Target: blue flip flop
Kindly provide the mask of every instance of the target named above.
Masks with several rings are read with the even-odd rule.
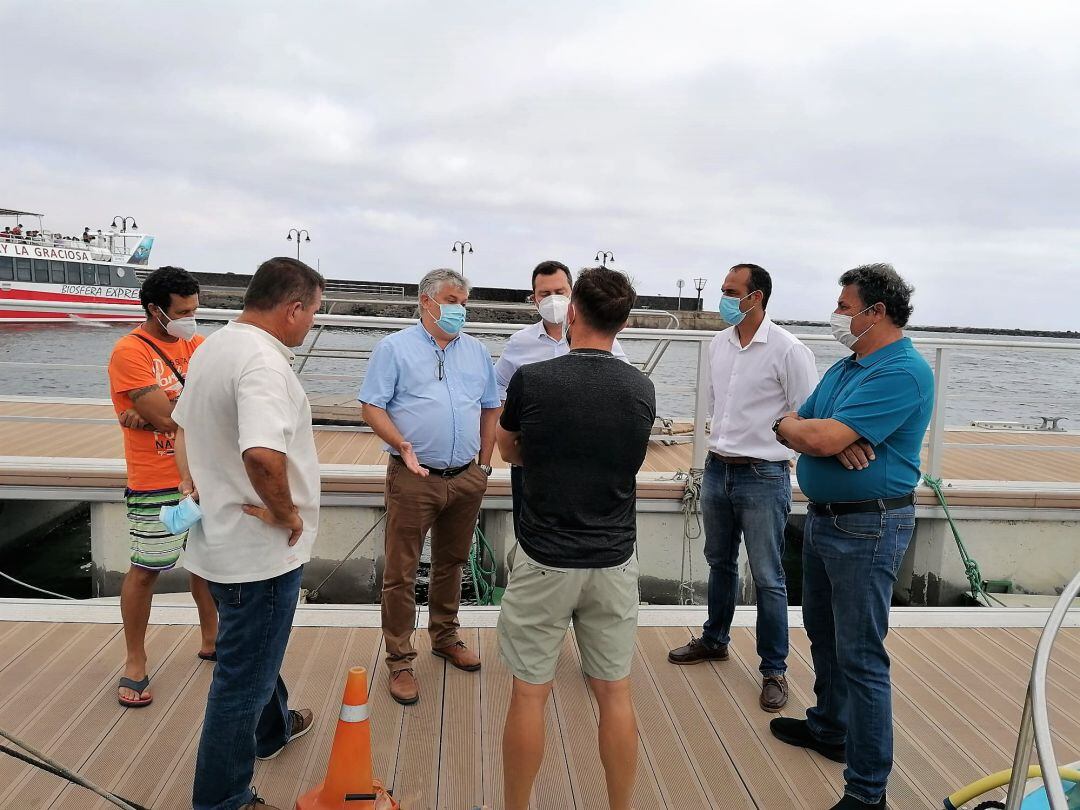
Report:
[[[125,688],[130,689],[140,694],[149,686],[150,678],[148,675],[138,681],[125,677],[119,678],[118,688]],[[127,699],[118,696],[118,700],[121,706],[129,708],[137,708],[149,705],[153,700],[153,695],[145,699],[139,699],[135,700]]]

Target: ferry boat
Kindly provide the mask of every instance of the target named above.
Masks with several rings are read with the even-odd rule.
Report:
[[[139,306],[140,280],[135,271],[147,268],[154,237],[137,231],[134,217],[115,217],[109,229],[92,232],[86,227],[81,237],[64,236],[44,228],[42,214],[10,209],[0,209],[0,323],[35,323],[47,321],[72,322],[85,321],[122,322],[142,320],[144,316]],[[36,301],[106,304],[129,304],[134,307],[131,315],[110,313],[78,314],[48,309],[4,309],[5,301],[31,302]]]

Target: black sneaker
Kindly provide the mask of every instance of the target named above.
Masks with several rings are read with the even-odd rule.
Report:
[[[790,745],[808,748],[835,762],[846,763],[846,746],[842,744],[832,744],[819,741],[810,733],[806,721],[792,718],[775,718],[770,723],[770,729],[774,737]],[[849,807],[842,804],[836,807]]]
[[[309,732],[313,725],[313,713],[307,709],[300,710],[290,710],[291,728],[291,733],[285,744],[275,751],[264,756],[257,755],[256,759],[265,761],[272,759],[279,755],[284,749],[287,744]]]
[[[845,795],[831,810],[886,810],[887,805],[884,793],[882,797],[877,803],[871,804],[865,803],[849,795]]]
[[[727,645],[714,645],[701,638],[692,637],[688,644],[670,651],[667,658],[670,663],[681,665],[690,665],[712,660],[723,661],[729,658]]]

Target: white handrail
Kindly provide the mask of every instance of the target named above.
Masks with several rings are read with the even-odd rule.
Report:
[[[1071,351],[1080,351],[1080,342],[1061,342],[950,338],[925,338],[907,335],[918,346],[950,348],[975,348]],[[133,305],[127,304],[107,304],[66,301],[51,301],[4,299],[3,309],[53,311],[77,314],[132,314]],[[354,327],[394,330],[417,323],[416,318],[395,318],[372,316],[316,314],[315,323],[329,326]],[[690,343],[708,342],[720,332],[716,330],[628,328],[620,332],[620,337],[656,339],[660,338]],[[469,331],[484,334],[512,334],[530,325],[528,324],[484,323],[469,322]],[[209,308],[200,308],[196,314],[202,321],[226,321],[234,319],[240,314],[240,310]],[[829,334],[793,334],[802,342],[834,344],[835,340]]]
[[[1080,592],[1080,572],[1066,587],[1050,612],[1037,646],[1022,714],[1006,802],[1006,810],[1019,810],[1023,801],[1033,740],[1040,768],[1050,810],[1068,810],[1068,801],[1058,773],[1058,768],[1048,716],[1046,688],[1047,672],[1053,645],[1071,607],[1072,602]]]

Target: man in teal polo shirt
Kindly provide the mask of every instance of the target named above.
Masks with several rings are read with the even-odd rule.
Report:
[[[893,746],[890,664],[885,645],[893,586],[915,526],[914,491],[920,479],[920,450],[933,408],[933,373],[902,331],[912,312],[910,301],[912,290],[889,264],[870,264],[848,271],[840,279],[842,290],[831,324],[834,337],[854,353],[832,366],[797,414],[788,414],[773,425],[778,439],[801,453],[797,469],[798,484],[810,501],[804,530],[803,613],[814,665],[816,705],[808,710],[806,720],[779,718],[771,722],[772,733],[784,742],[809,748],[831,759],[847,763],[845,796],[832,810],[884,809],[887,778],[892,768]]]

